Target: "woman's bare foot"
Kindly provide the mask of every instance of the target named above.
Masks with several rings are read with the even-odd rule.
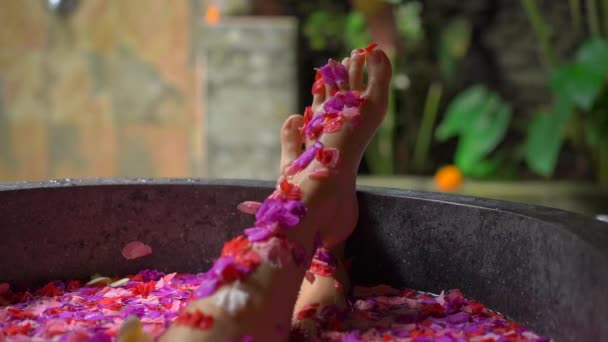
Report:
[[[392,73],[389,59],[381,49],[369,51],[356,50],[341,62],[348,72],[348,81],[340,84],[340,93],[351,91],[359,92],[365,101],[360,110],[360,117],[355,128],[352,120],[345,123],[341,129],[333,133],[322,133],[318,139],[326,148],[337,148],[340,152],[340,161],[336,169],[336,175],[312,184],[304,184],[303,193],[320,193],[331,198],[333,201],[324,201],[324,207],[315,209],[323,213],[319,228],[325,247],[332,248],[342,242],[352,233],[358,218],[358,209],[356,197],[356,176],[364,151],[383,119],[387,110],[389,86]],[[285,170],[302,152],[302,145],[293,141],[284,139],[281,168]],[[326,84],[325,91],[314,95],[312,106],[313,118],[324,113],[324,107],[332,97],[333,90]],[[320,166],[319,162],[313,161],[307,168],[295,176],[293,182],[298,184],[314,170]],[[302,123],[302,117],[295,115],[287,119],[282,132],[282,139],[292,133],[285,128]],[[315,142],[306,136],[304,148],[310,148]],[[367,86],[364,83],[364,70],[366,66],[368,78]]]
[[[345,58],[342,62],[349,74],[349,82],[341,86],[341,91],[354,90],[362,92],[367,99],[365,105],[361,108],[362,124],[353,131],[351,127],[327,136],[323,135],[320,139],[326,147],[338,147],[342,153],[342,159],[338,175],[334,178],[335,198],[335,216],[326,222],[329,235],[324,234],[324,240],[327,246],[332,247],[331,252],[338,261],[335,271],[331,275],[308,277],[303,280],[293,314],[293,328],[305,335],[305,340],[317,334],[317,314],[310,315],[310,311],[318,313],[336,311],[331,309],[344,309],[347,303],[345,295],[349,286],[349,279],[344,265],[343,242],[335,245],[336,241],[341,241],[344,235],[350,235],[357,221],[358,211],[355,190],[356,172],[364,150],[371,137],[370,132],[374,132],[381,121],[386,110],[388,87],[391,75],[390,64],[382,51],[376,50],[368,54],[367,63],[370,76],[369,86],[365,88],[363,84],[363,68],[367,56],[355,50],[350,58]],[[293,115],[287,119],[281,130],[281,174],[303,153],[300,132],[297,128],[302,126],[304,121],[303,116]],[[320,115],[323,111],[323,106],[330,97],[331,89],[327,88],[325,93],[314,95],[312,110]],[[313,142],[307,139],[306,145],[307,149]]]

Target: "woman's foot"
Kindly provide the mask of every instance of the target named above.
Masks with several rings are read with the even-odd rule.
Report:
[[[326,230],[331,234],[323,234],[325,244],[331,248],[331,252],[338,262],[334,271],[329,275],[308,275],[303,281],[294,310],[292,328],[298,333],[304,335],[304,341],[317,334],[317,315],[324,313],[335,314],[335,312],[346,308],[347,303],[345,295],[350,285],[344,262],[344,243],[334,244],[350,234],[354,228],[358,215],[357,201],[355,195],[355,187],[356,173],[364,150],[371,137],[382,120],[386,109],[388,89],[391,73],[390,64],[382,51],[378,50],[362,55],[355,50],[350,58],[345,58],[342,62],[348,72],[349,81],[339,87],[343,91],[354,90],[362,93],[367,100],[361,109],[361,125],[357,127],[346,127],[335,133],[321,136],[320,140],[327,147],[337,147],[341,152],[341,163],[337,175],[333,177],[334,216],[326,222]],[[305,122],[301,115],[293,115],[286,120],[281,131],[282,154],[281,159],[281,173],[285,172],[292,162],[303,153],[301,133],[298,129]],[[324,93],[314,95],[312,110],[320,116],[323,111],[323,106],[331,96],[332,91],[328,86]],[[364,64],[368,64],[369,84],[366,88],[363,83],[363,72]],[[314,143],[310,139],[306,139],[306,149]]]
[[[319,218],[320,232],[325,248],[332,248],[342,242],[352,233],[358,218],[358,209],[356,197],[356,176],[364,151],[383,119],[387,110],[389,86],[392,73],[389,59],[381,49],[368,51],[356,50],[347,58],[342,61],[348,73],[348,81],[340,83],[340,90],[337,95],[350,91],[358,92],[365,101],[360,108],[360,115],[356,120],[346,120],[342,128],[332,133],[322,133],[317,139],[327,148],[337,148],[340,153],[340,160],[334,175],[316,182],[303,182],[304,178],[309,178],[312,173],[322,165],[316,160],[309,164],[306,169],[294,176],[293,182],[303,186],[302,190],[303,194],[320,194],[326,197],[322,207],[308,208],[312,210],[318,210],[315,216]],[[295,140],[294,127],[303,125],[303,117],[294,114],[286,120],[281,132],[282,144],[282,154],[281,171],[287,170],[292,162],[303,153],[302,144]],[[325,106],[336,90],[325,84],[325,91],[314,95],[311,108],[314,115],[311,120],[325,112]],[[308,135],[305,139],[305,149],[309,148],[315,143]],[[364,84],[364,70],[365,66],[367,70],[367,85]]]

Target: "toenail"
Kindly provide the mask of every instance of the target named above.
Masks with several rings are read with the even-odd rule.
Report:
[[[351,53],[351,57],[354,57],[359,56],[364,54],[366,52],[362,49],[354,49]]]
[[[379,50],[374,50],[369,53],[370,58],[370,62],[373,64],[377,64],[381,63],[382,59],[381,51]]]

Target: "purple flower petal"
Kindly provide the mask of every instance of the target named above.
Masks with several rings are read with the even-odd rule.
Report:
[[[458,313],[451,315],[447,317],[447,321],[453,324],[459,324],[464,323],[469,321],[470,317],[470,315],[468,313],[464,312],[458,312]]]
[[[336,267],[336,261],[334,256],[326,250],[321,248],[322,249],[318,249],[315,255],[315,259],[316,259],[332,267]]]
[[[207,279],[202,282],[197,290],[195,290],[194,294],[195,298],[200,299],[205,298],[213,294],[218,288],[220,284],[219,278],[215,277],[213,278]]]
[[[273,235],[273,231],[269,230],[271,229],[257,227],[253,227],[251,228],[245,229],[244,233],[249,238],[247,239],[251,242],[265,241],[266,240]]]
[[[346,108],[358,107],[360,103],[359,97],[356,92],[348,91],[344,91],[336,94],[331,98],[324,104],[324,110],[329,113],[337,113],[342,111]]]
[[[307,167],[314,159],[318,150],[324,147],[324,144],[318,141],[312,145],[305,151],[294,161],[290,167],[290,169],[294,169],[294,173],[303,169]]]
[[[300,201],[275,199],[269,198],[262,205],[256,214],[256,227],[270,227],[278,225],[283,228],[290,228],[295,227],[306,214],[306,208]]]
[[[342,84],[348,82],[348,72],[345,66],[338,62],[332,59],[329,59],[327,64],[319,69],[320,74],[321,73],[324,83],[331,86],[333,88],[338,88]]]

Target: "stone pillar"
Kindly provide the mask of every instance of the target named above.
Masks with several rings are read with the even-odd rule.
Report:
[[[206,153],[206,176],[213,178],[239,178],[272,179],[277,177],[280,153],[279,130],[284,119],[293,113],[297,113],[297,65],[296,57],[297,21],[292,17],[232,17],[223,19],[216,25],[204,25],[200,28],[199,41],[199,54],[202,61],[204,85],[202,89],[204,132],[204,149]]]

